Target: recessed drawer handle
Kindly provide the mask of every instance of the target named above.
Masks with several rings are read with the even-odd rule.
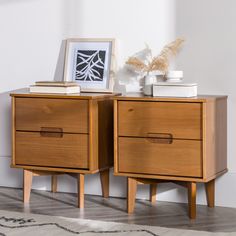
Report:
[[[146,139],[150,142],[154,143],[167,144],[171,144],[173,141],[173,136],[172,134],[164,133],[148,133]]]
[[[46,127],[41,127],[40,131],[40,135],[43,137],[57,137],[62,138],[63,136],[63,130],[62,128]]]

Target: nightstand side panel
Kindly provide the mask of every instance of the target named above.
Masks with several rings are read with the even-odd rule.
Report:
[[[206,125],[205,126],[205,136],[204,140],[205,150],[204,156],[205,162],[204,170],[205,174],[205,179],[210,179],[223,172],[227,171],[227,98],[220,98],[222,99],[217,99],[213,101],[207,101],[205,104],[205,121]]]

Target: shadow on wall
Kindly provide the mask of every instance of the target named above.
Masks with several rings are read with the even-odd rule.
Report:
[[[122,68],[121,66],[117,71],[115,76],[114,91],[119,92],[125,93],[132,92],[136,92],[141,91],[143,79],[139,79],[137,76],[137,74],[133,73],[125,64]]]
[[[132,92],[141,92],[144,84],[144,75],[140,72],[134,70],[136,69],[129,65],[125,64],[116,72],[116,76],[114,90],[120,92],[122,91],[123,93]],[[151,50],[146,44],[146,47],[130,56],[130,57],[134,57],[139,59],[144,62],[147,63],[148,58],[150,60]]]
[[[0,186],[15,187],[21,187],[22,185],[22,172],[23,171],[10,168],[11,160],[11,152],[12,154],[11,148],[12,138],[11,133],[12,127],[11,120],[12,122],[11,113],[11,100],[10,93],[13,91],[9,91],[0,94],[0,115],[1,113],[0,124],[1,129],[0,136]]]
[[[1,116],[0,123],[1,130],[0,135],[0,156],[3,157],[7,157],[11,156],[11,100],[10,95],[11,91],[9,91],[0,94],[0,112]]]
[[[187,82],[198,82],[199,86],[198,87],[200,93],[223,94],[229,93],[229,81],[233,82],[235,75],[235,63],[233,62],[235,58],[236,48],[235,50],[236,30],[234,24],[236,17],[234,11],[236,4],[235,0],[230,0],[226,1],[222,0],[198,0],[200,1],[191,0],[187,1],[183,0],[175,0],[176,18],[175,24],[176,35],[180,35],[185,37],[186,41],[183,52],[180,56],[178,62],[178,68],[184,71],[184,76]],[[227,78],[228,83],[223,82],[222,78]]]
[[[57,81],[62,81],[64,76],[64,66],[66,50],[66,40],[63,40],[61,44],[61,45],[58,58],[56,66],[56,69],[54,75],[54,80]]]

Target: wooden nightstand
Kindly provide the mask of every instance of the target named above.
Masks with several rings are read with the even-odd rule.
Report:
[[[227,96],[201,96],[193,98],[155,98],[136,94],[116,97],[114,103],[114,151],[115,156],[114,169],[115,175],[128,177],[127,211],[130,213],[134,210],[135,199],[137,184],[150,184],[150,200],[155,201],[156,197],[157,183],[166,182],[173,182],[188,189],[189,209],[189,218],[196,218],[196,183],[201,182],[205,183],[207,196],[208,206],[213,208],[214,204],[214,181],[217,176],[221,175],[227,171]]]
[[[12,167],[24,169],[24,202],[29,202],[33,176],[48,175],[52,175],[52,191],[56,192],[57,186],[57,175],[67,173],[78,180],[78,207],[84,208],[84,175],[100,172],[103,196],[108,198],[109,194],[109,168],[113,166],[113,98],[115,94],[101,94],[83,93],[79,95],[31,94],[25,89],[12,92],[12,136],[13,140],[12,149]]]

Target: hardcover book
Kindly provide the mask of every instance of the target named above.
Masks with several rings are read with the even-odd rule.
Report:
[[[77,86],[79,85],[75,82],[61,81],[36,81],[35,84],[37,86],[49,86],[64,87]]]
[[[165,97],[192,97],[197,96],[197,84],[195,83],[175,83],[161,82],[159,83],[153,84],[153,96],[158,97],[156,96]]]
[[[33,85],[31,86],[30,87],[30,92],[33,93],[48,93],[65,94],[80,93],[80,86],[76,85],[77,86],[43,86]]]

